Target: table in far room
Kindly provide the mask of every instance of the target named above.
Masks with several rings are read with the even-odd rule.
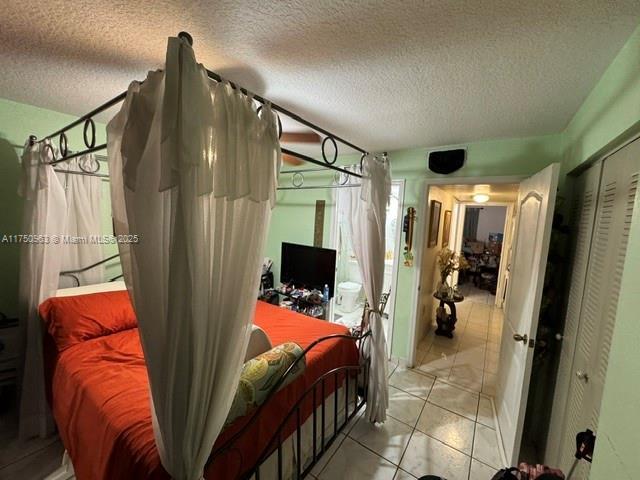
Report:
[[[452,296],[442,294],[438,292],[436,292],[432,295],[441,302],[436,312],[436,318],[437,328],[434,334],[441,336],[445,336],[449,338],[453,338],[453,333],[457,319],[455,303],[463,302],[464,298],[461,294],[455,294]],[[445,305],[449,307],[450,313],[446,313]]]

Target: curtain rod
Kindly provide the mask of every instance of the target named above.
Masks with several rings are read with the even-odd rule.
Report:
[[[360,187],[362,184],[348,184],[344,185],[330,185],[322,186],[324,185],[302,186],[298,187],[294,186],[286,187],[277,187],[277,190],[303,190],[326,189],[330,189],[351,188]]]
[[[299,186],[277,187],[277,190],[301,190],[324,189],[328,189],[347,188],[358,187],[362,184],[352,184],[347,184],[318,185],[306,186]],[[73,171],[58,169],[54,169],[55,172],[63,174],[97,177],[104,180],[107,180],[111,177],[107,174],[104,174],[88,172],[78,171]]]
[[[102,174],[90,172],[76,171],[72,171],[60,169],[54,169],[55,172],[63,174],[69,174],[74,175],[87,176],[96,177],[104,179],[108,179],[111,177],[107,174]]]
[[[125,91],[53,133],[39,140],[32,134],[29,139],[31,145],[59,136],[59,149],[63,157],[56,160],[51,147],[54,160],[48,163],[53,165],[63,162],[84,154],[106,149],[106,143],[96,146],[96,128],[93,117],[121,102],[126,98],[127,91]],[[239,90],[246,95],[250,95],[258,102],[264,104],[270,103],[272,109],[318,132],[322,133],[325,137],[321,144],[323,161],[316,160],[309,156],[283,147],[282,152],[308,162],[352,176],[362,178],[360,174],[348,171],[334,165],[338,156],[338,150],[337,141],[361,153],[363,158],[368,152],[360,147],[303,118],[299,115],[259,95],[254,94],[243,87],[229,81],[231,87]],[[66,132],[84,122],[83,134],[86,150],[69,154],[67,144]],[[208,77],[218,82],[226,81],[218,73],[206,69]],[[324,148],[328,142],[334,145],[333,159],[328,159]],[[178,37],[184,39],[192,46],[193,42],[192,36],[186,32],[179,32]],[[280,126],[280,136],[282,132],[280,120],[278,119]]]

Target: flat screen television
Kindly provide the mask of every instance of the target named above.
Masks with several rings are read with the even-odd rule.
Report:
[[[283,283],[293,283],[297,287],[315,288],[322,291],[325,284],[329,286],[329,294],[330,298],[334,296],[334,288],[336,261],[336,251],[331,249],[322,248],[282,242],[280,280]]]

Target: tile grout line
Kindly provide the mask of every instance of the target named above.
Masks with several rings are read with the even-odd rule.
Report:
[[[434,403],[427,400],[426,403],[428,403],[442,409],[447,411],[448,412],[456,415],[460,417],[468,420],[474,422],[477,420],[473,420],[465,416],[458,413],[447,408]],[[476,417],[477,419],[477,415],[476,413]]]
[[[409,442],[413,433],[412,429],[409,440],[403,450],[402,454],[399,459],[398,464],[396,464],[388,458],[374,451],[374,450],[355,438],[350,436],[350,433],[347,437],[367,450],[386,461],[390,463],[397,468],[395,474],[399,468],[400,463],[408,447]],[[395,419],[395,417],[390,417],[406,426],[410,427],[408,424],[404,423],[399,420]]]
[[[391,385],[390,386],[407,394],[431,404],[435,406],[443,409],[449,412],[471,421],[477,421],[477,411],[475,416],[476,420],[469,419],[469,418],[446,407],[441,406],[435,403],[429,401],[429,396],[435,384],[439,377],[435,377],[435,380],[431,387],[426,399],[423,398],[406,391],[398,387]],[[449,383],[444,380],[440,379],[443,382],[450,387],[457,388],[467,393],[475,395],[480,396],[482,392],[478,392],[472,391],[454,384]],[[387,414],[391,417],[401,422],[408,426],[412,426],[405,422],[392,416],[393,415]]]
[[[423,406],[416,422],[416,426],[412,427],[408,424],[390,415],[390,417],[413,429],[411,436],[412,437],[416,430],[422,434],[437,441],[450,448],[472,459],[473,445],[474,438],[472,439],[471,454],[468,454],[461,450],[419,429],[417,426],[427,404],[430,404],[469,421],[474,423],[474,436],[475,438],[475,427],[477,423],[477,418],[479,406],[480,396],[479,392],[471,392],[467,391],[467,393],[471,393],[477,395],[476,415],[475,416],[476,420],[472,420],[465,416],[429,401],[428,399],[433,389],[434,383],[431,388],[428,396]],[[401,458],[403,458],[407,448],[408,448],[408,443]],[[408,392],[402,391],[410,395],[413,395]],[[447,384],[447,385],[456,387],[453,385]],[[437,376],[435,380],[439,380]]]
[[[403,421],[396,418],[389,414],[389,417],[410,428],[411,428],[411,432],[409,436],[409,440],[404,448],[400,457],[397,464],[385,457],[372,450],[372,449],[365,445],[355,438],[350,435],[352,430],[344,437],[348,437],[355,442],[371,452],[377,456],[387,461],[396,467],[396,471],[394,473],[394,478],[398,471],[401,470],[400,465],[405,454],[408,449],[408,446],[415,431],[417,429],[416,426],[412,426]],[[426,405],[427,401],[428,400],[424,400],[424,404],[423,405],[416,421],[416,425]],[[333,457],[333,455],[324,467],[321,472],[324,471],[329,462]],[[434,384],[435,384],[435,380],[434,382],[429,390],[429,394],[427,396],[430,394]],[[417,398],[421,398],[411,394],[403,390],[402,391]],[[408,473],[412,476],[414,476],[410,473],[403,470],[404,472]]]
[[[500,470],[495,467],[490,465],[489,464],[474,457],[473,456],[472,461],[476,461],[476,462],[481,464],[493,470],[497,470],[496,471]]]
[[[423,412],[425,407],[428,400],[427,400],[426,399],[422,407],[415,424],[409,437],[409,440],[399,460],[398,467],[399,469],[402,462],[402,460],[403,460],[409,445],[417,428],[416,427],[419,420]],[[427,399],[428,399],[429,395],[430,395],[434,385],[435,385],[435,380],[431,387],[427,396]],[[396,469],[396,473],[397,475],[397,471]],[[436,379],[437,381],[437,376]]]
[[[471,470],[473,463],[474,456],[475,440],[478,422],[477,423],[477,419],[479,412],[480,398],[478,395],[478,399],[476,415],[476,422],[474,422],[474,431],[472,440],[470,460],[468,473],[467,478],[470,479],[471,474]]]
[[[473,454],[469,454],[455,447],[436,437],[431,434],[424,432],[416,427],[415,430],[424,435],[439,442],[455,451],[464,455],[470,458],[471,459]],[[475,423],[477,422],[473,422],[474,424],[474,436],[475,434]],[[473,447],[473,437],[472,439],[472,449]]]
[[[350,436],[351,435],[347,435],[348,438],[362,447],[372,453],[376,456],[388,462],[397,468],[395,469],[399,468],[399,465],[397,465],[391,460],[376,452],[372,449],[355,438]]]

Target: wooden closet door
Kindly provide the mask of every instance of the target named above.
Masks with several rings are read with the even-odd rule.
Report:
[[[576,433],[589,428],[597,433],[600,408],[619,296],[620,285],[640,168],[640,141],[636,141],[606,159],[603,165],[595,217],[595,222],[588,264],[573,364],[567,402],[567,407],[560,451],[560,467],[568,471],[574,459]],[[574,478],[588,478],[590,465],[581,461]]]
[[[593,231],[600,181],[602,163],[598,162],[574,180],[570,223],[573,234],[570,259],[571,271],[567,308],[557,377],[556,382],[551,420],[545,457],[545,462],[551,465],[559,465],[561,461],[561,447],[565,423],[564,419],[568,411],[567,406],[569,390],[574,373],[573,363],[582,308],[585,284]],[[576,400],[581,403],[581,397]]]

